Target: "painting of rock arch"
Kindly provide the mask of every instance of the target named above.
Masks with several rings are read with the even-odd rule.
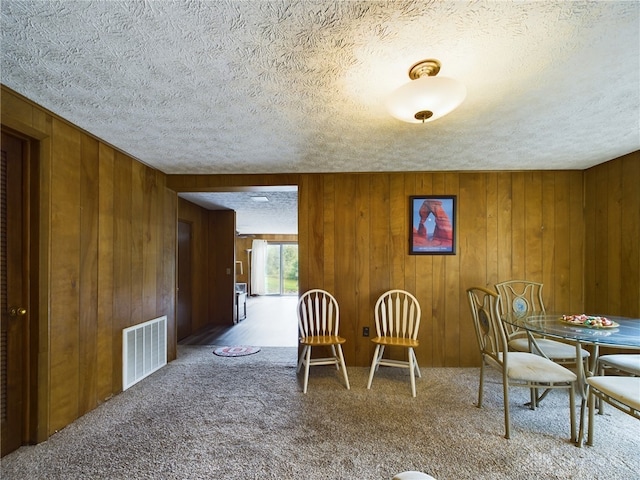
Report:
[[[411,227],[409,254],[455,254],[455,228],[456,196],[410,196],[410,205]]]

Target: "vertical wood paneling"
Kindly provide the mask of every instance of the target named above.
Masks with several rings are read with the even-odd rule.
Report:
[[[545,221],[545,240],[550,236],[549,231],[553,232],[553,253],[552,257],[555,261],[553,273],[553,278],[549,282],[546,277],[543,282],[550,285],[553,289],[545,288],[545,307],[551,311],[572,311],[572,306],[568,301],[571,296],[571,279],[570,275],[571,263],[571,240],[572,232],[570,199],[572,186],[570,173],[559,172],[553,176],[555,188],[554,193],[554,201],[551,205],[554,211],[554,222],[555,228],[551,228],[550,222]],[[581,192],[581,185],[578,185],[579,193]],[[549,252],[548,245],[544,251]]]
[[[407,211],[407,203],[405,195],[404,176],[401,174],[391,174],[389,183],[390,233],[390,281],[393,288],[402,288],[407,289],[405,281],[405,262],[407,258],[407,249],[406,251],[407,239],[408,220]],[[393,287],[397,285],[402,285],[402,287]]]
[[[171,361],[177,358],[177,330],[175,314],[176,308],[176,295],[177,279],[176,275],[177,229],[177,197],[175,192],[163,187],[158,189],[158,201],[162,206],[159,212],[162,223],[162,241],[158,243],[161,250],[159,257],[159,269],[158,273],[159,281],[159,295],[156,302],[157,308],[156,316],[167,315],[167,343],[168,347],[167,356],[167,361]],[[158,176],[164,185],[165,176],[158,172]]]
[[[324,240],[325,236],[324,223],[324,212],[325,208],[324,195],[324,184],[322,175],[314,175],[307,177],[308,183],[308,192],[300,192],[305,199],[306,210],[299,209],[299,218],[307,219],[308,237],[309,241],[307,250],[308,254],[308,270],[307,285],[301,285],[301,292],[314,288],[325,288],[324,267]],[[301,249],[305,259],[305,247]]]
[[[527,172],[525,175],[525,183],[524,196],[525,208],[524,217],[525,229],[524,234],[525,262],[524,279],[534,281],[542,282],[542,216],[544,201],[542,197],[541,174],[538,172]]]
[[[569,311],[577,311],[584,310],[584,278],[585,252],[584,247],[585,237],[584,216],[582,181],[582,175],[575,172],[571,177],[569,212],[570,210],[571,242],[569,250],[571,259],[569,273],[570,282],[569,305]],[[566,297],[562,297],[562,302],[566,302]]]
[[[485,282],[485,286],[492,289],[495,284],[499,282],[499,252],[497,247],[499,234],[498,225],[499,209],[498,196],[499,192],[498,187],[498,174],[489,172],[486,176],[486,228],[487,236],[486,263],[485,268],[487,273]]]
[[[390,269],[390,231],[389,216],[390,212],[389,203],[389,176],[385,174],[370,176],[371,186],[369,201],[371,216],[369,235],[371,260],[369,266],[369,273],[371,290],[370,295],[370,309],[373,313],[373,308],[378,297],[383,293],[391,288]]]
[[[585,310],[598,313],[604,312],[635,317],[640,315],[640,222],[640,152],[636,152],[589,169],[585,173],[585,188],[584,192],[585,212]]]
[[[144,166],[138,162],[131,161],[131,171],[130,190],[127,194],[131,199],[130,223],[131,231],[131,265],[130,269],[131,281],[131,326],[147,320],[143,316],[143,294],[144,272],[144,253],[143,249],[144,241],[144,231],[145,227],[143,223],[144,211],[143,207],[144,203]]]
[[[47,112],[2,86],[2,122],[39,142],[39,195],[38,244],[31,247],[38,250],[39,264],[38,279],[33,279],[34,295],[38,295],[38,413],[37,440],[42,441],[121,389],[121,329],[132,324],[132,311],[136,317],[167,314],[169,329],[168,359],[175,359],[176,349],[174,332],[176,194],[166,188],[166,176],[143,165],[63,120]]]
[[[323,198],[324,205],[322,222],[323,224],[324,240],[322,243],[322,265],[324,284],[323,288],[333,293],[335,292],[335,251],[336,228],[335,221],[336,209],[335,186],[336,175],[326,175],[324,179]]]
[[[51,248],[54,253],[51,258],[50,341],[51,405],[55,406],[50,413],[50,429],[54,431],[64,427],[77,418],[80,382],[79,367],[80,363],[80,341],[78,320],[80,315],[79,290],[80,272],[79,268],[80,250],[80,172],[81,146],[80,133],[61,121],[54,121],[53,129],[52,188]]]
[[[460,242],[459,253],[455,256],[460,260],[451,262],[452,266],[458,264],[461,277],[457,276],[456,288],[460,291],[460,283],[467,286],[463,290],[472,286],[486,286],[487,276],[487,260],[489,247],[487,240],[489,235],[487,217],[488,208],[487,201],[487,174],[461,177],[459,182],[458,229]],[[463,345],[472,345],[475,340],[475,335],[470,318],[469,307],[461,309],[459,295],[448,302],[447,319],[458,318],[456,330],[447,325],[448,349],[444,364],[457,366],[473,364],[476,360],[476,353],[471,351]],[[454,281],[453,275],[448,272],[448,282]],[[491,246],[491,250],[495,250],[495,246]],[[453,351],[457,354],[457,358],[453,355]],[[452,291],[453,286],[448,290]]]
[[[335,212],[334,216],[335,238],[335,291],[331,293],[336,297],[342,315],[356,317],[358,309],[358,302],[356,297],[353,293],[353,280],[356,275],[356,244],[355,239],[356,211],[353,207],[356,193],[356,179],[354,175],[340,175],[335,178]],[[354,358],[356,354],[356,338],[359,334],[357,330],[358,324],[355,318],[341,320],[340,329],[341,335],[346,338],[347,342],[344,347],[350,358]]]
[[[596,190],[589,195],[598,192],[599,201],[595,203],[594,208],[597,220],[590,233],[595,234],[595,250],[596,254],[594,256],[596,281],[598,288],[599,301],[609,306],[609,296],[610,292],[609,287],[608,269],[609,255],[608,234],[604,233],[605,226],[609,224],[609,215],[617,212],[609,212],[606,198],[607,187],[609,180],[609,169],[607,164],[601,168],[601,173],[596,182]]]
[[[621,274],[622,260],[621,256],[613,253],[621,251],[621,229],[623,209],[622,194],[622,162],[611,162],[607,163],[608,175],[607,189],[603,194],[602,202],[606,202],[607,213],[607,223],[602,226],[606,229],[607,237],[607,250],[612,254],[608,256],[607,268],[608,288],[609,292],[608,307],[609,311],[621,311]]]
[[[554,248],[556,241],[553,225],[556,225],[555,212],[556,199],[555,196],[555,176],[553,172],[542,172],[541,177],[541,196],[539,208],[540,212],[540,223],[541,265],[541,273],[540,280],[545,287],[543,289],[543,297],[546,305],[550,308],[555,302],[555,295],[557,291],[555,283],[557,276],[555,270],[555,261]]]
[[[143,276],[142,283],[142,320],[146,321],[156,318],[156,307],[158,272],[158,257],[160,228],[161,222],[157,209],[158,201],[158,189],[156,181],[156,172],[145,167],[141,174],[143,185],[142,217],[140,222],[143,228],[142,241],[142,272]]]
[[[508,173],[500,173],[498,176],[498,194],[498,216],[497,223],[498,233],[496,246],[498,254],[497,283],[505,279],[516,278],[513,274],[511,257],[513,257],[512,248],[512,212],[513,208],[512,195],[512,174]]]
[[[132,199],[131,195],[132,177],[132,160],[118,151],[115,156],[114,169],[114,202],[113,206],[114,216],[114,249],[113,278],[114,282],[113,303],[113,328],[112,335],[113,359],[117,358],[122,353],[122,329],[132,326],[132,276],[131,272],[132,260],[132,230],[131,225]],[[119,391],[122,387],[122,374],[120,362],[113,362],[113,391]]]
[[[87,135],[82,135],[81,140],[80,185],[80,269],[79,290],[80,298],[79,335],[80,339],[79,366],[80,385],[79,390],[79,414],[81,415],[93,409],[97,404],[97,376],[98,366],[97,362],[98,330],[98,240],[99,196],[95,194],[99,189],[99,165],[98,142]]]
[[[356,212],[355,221],[355,272],[354,292],[357,300],[356,313],[357,323],[355,352],[354,361],[357,365],[366,365],[370,360],[372,353],[372,344],[367,338],[359,336],[365,326],[370,328],[370,334],[374,333],[374,326],[373,313],[370,302],[370,279],[369,275],[370,249],[370,242],[369,231],[372,213],[369,208],[370,186],[369,177],[364,175],[356,175],[354,207]],[[342,315],[350,314],[346,311]]]
[[[98,341],[96,350],[98,366],[97,401],[105,400],[112,392],[113,360],[113,300],[114,280],[113,276],[114,254],[114,150],[101,143],[99,147],[99,178],[98,195],[99,199],[98,230],[98,306],[97,319]]]
[[[526,237],[527,233],[526,229],[525,174],[517,172],[512,174],[511,183],[511,196],[512,200],[511,217],[511,230],[504,232],[511,235],[511,255],[510,259],[511,265],[511,279],[527,279],[526,268]]]
[[[461,256],[459,252],[455,255],[444,256],[443,259],[446,265],[444,282],[445,286],[445,327],[447,349],[444,361],[445,366],[460,366],[460,337],[461,331],[468,329],[468,324],[463,320],[468,314],[468,310],[463,303],[467,297],[461,296],[460,280],[461,270]],[[455,173],[444,173],[444,191],[459,195],[461,175]],[[485,197],[483,191],[481,197]],[[450,323],[452,328],[447,327]]]
[[[621,297],[620,314],[628,316],[640,316],[640,240],[640,191],[640,152],[629,155],[620,160],[622,164],[622,192],[621,207],[622,211],[621,222],[621,245],[620,256],[622,260],[621,279]]]

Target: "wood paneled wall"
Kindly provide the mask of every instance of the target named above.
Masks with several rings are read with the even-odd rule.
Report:
[[[191,224],[192,232],[192,260],[191,264],[192,292],[192,333],[210,325],[233,325],[235,312],[234,303],[234,280],[235,264],[234,257],[235,227],[235,211],[210,211],[179,197],[178,202],[178,218]]]
[[[625,316],[640,317],[640,152],[636,152],[589,169],[585,171],[585,226],[586,230],[585,243],[585,310],[591,312],[603,312]]]
[[[317,287],[333,292],[341,306],[341,332],[348,339],[345,351],[348,364],[364,366],[369,364],[372,353],[371,342],[361,334],[364,326],[373,327],[373,307],[378,295],[390,288],[403,288],[415,293],[423,309],[418,358],[422,366],[468,366],[480,364],[465,292],[471,286],[492,286],[498,281],[520,278],[544,282],[544,301],[549,309],[578,311],[583,309],[584,267],[583,171],[533,171],[496,173],[404,173],[186,176],[168,176],[168,186],[179,191],[202,190],[228,186],[299,185],[299,271],[301,291]],[[409,196],[418,194],[453,194],[458,198],[457,254],[453,256],[409,255]]]
[[[39,213],[40,262],[35,281],[39,285],[38,333],[39,338],[38,365],[38,440],[42,440],[94,408],[106,399],[122,390],[122,329],[162,315],[168,316],[168,360],[176,358],[175,321],[175,270],[177,199],[175,192],[166,188],[166,175],[146,166],[11,91],[2,87],[2,125],[35,139],[40,151]]]

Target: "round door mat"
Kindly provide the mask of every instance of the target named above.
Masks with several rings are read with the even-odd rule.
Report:
[[[254,354],[260,352],[260,347],[244,346],[223,346],[215,349],[213,353],[218,356],[229,357],[233,357],[244,356]]]

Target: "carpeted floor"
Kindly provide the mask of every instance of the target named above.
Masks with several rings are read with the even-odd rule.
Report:
[[[422,368],[423,377],[417,381],[418,398],[411,398],[407,371],[381,367],[370,390],[365,390],[368,368],[348,368],[352,389],[347,392],[333,367],[312,367],[308,395],[303,395],[295,373],[296,348],[266,348],[254,355],[233,358],[217,357],[210,346],[180,346],[178,359],[37,446],[24,447],[1,459],[1,479],[332,479],[385,480],[404,470],[424,471],[438,479],[640,479],[640,422],[610,407],[596,419],[596,446],[579,449],[570,442],[567,392],[553,391],[538,410],[532,411],[521,405],[529,399],[527,389],[512,389],[512,439],[504,440],[500,377],[492,373],[486,383],[484,408],[476,408],[478,369]]]

